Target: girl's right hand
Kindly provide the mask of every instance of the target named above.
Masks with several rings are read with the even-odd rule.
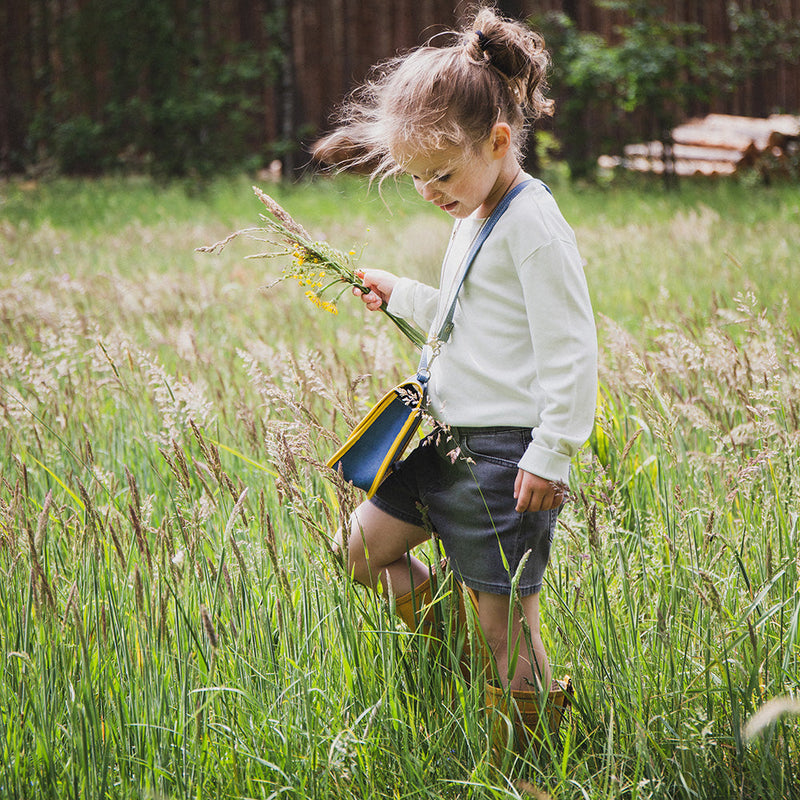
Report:
[[[376,269],[357,270],[356,274],[370,291],[364,294],[359,288],[354,287],[353,294],[360,297],[370,311],[379,310],[384,303],[388,303],[394,287],[398,281],[398,277],[387,271]]]

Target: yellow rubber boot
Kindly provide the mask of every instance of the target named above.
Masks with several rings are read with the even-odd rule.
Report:
[[[540,694],[537,690],[530,691],[514,690],[510,692],[488,682],[485,691],[486,710],[491,719],[490,730],[493,764],[500,766],[509,750],[522,756],[532,744],[537,754],[548,734],[552,738],[557,737],[564,713],[571,704],[571,699],[574,692],[571,680],[568,676],[561,681],[554,681],[543,707]]]
[[[435,635],[436,625],[435,614],[433,606],[433,595],[431,587],[431,578],[429,577],[426,581],[415,587],[408,593],[395,599],[395,611],[398,615],[412,631],[419,631],[426,634]]]

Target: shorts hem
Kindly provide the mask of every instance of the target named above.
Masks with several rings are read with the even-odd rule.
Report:
[[[407,523],[412,524],[418,527],[424,527],[424,521],[421,516],[416,516],[399,510],[376,495],[375,495],[368,501],[381,510],[394,518]]]
[[[460,578],[464,584],[474,591],[505,596],[511,596],[511,586],[503,584],[496,584],[472,579],[462,574]],[[541,582],[532,586],[521,586],[517,587],[518,594],[522,597],[528,596],[540,593],[543,584]]]

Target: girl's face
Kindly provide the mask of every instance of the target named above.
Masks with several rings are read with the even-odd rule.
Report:
[[[480,148],[478,152],[465,151],[461,148],[453,147],[427,152],[410,152],[404,159],[402,151],[395,154],[405,173],[411,175],[416,189],[423,199],[433,203],[453,217],[459,219],[465,218],[478,211],[478,217],[487,217],[508,187],[509,174],[514,175],[519,169],[507,143],[496,141],[495,131],[502,125],[496,125],[493,134]]]

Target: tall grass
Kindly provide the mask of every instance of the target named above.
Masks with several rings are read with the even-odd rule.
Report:
[[[337,319],[314,309],[292,286],[258,294],[271,278],[242,242],[213,257],[193,251],[257,220],[258,209],[245,180],[215,183],[204,196],[146,182],[67,182],[0,189],[0,570],[0,797],[514,798],[639,798],[800,797],[800,721],[795,714],[800,676],[800,491],[798,311],[793,302],[800,224],[796,187],[689,184],[675,197],[640,186],[585,190],[553,187],[581,239],[600,330],[603,361],[596,431],[574,465],[572,502],[565,508],[543,596],[545,635],[556,669],[573,675],[578,695],[559,744],[499,772],[491,766],[480,688],[441,666],[442,656],[396,621],[387,607],[344,577],[329,541],[359,497],[323,478],[322,460],[377,393],[413,368],[414,355],[387,325],[344,303]],[[323,183],[280,190],[278,199],[310,228],[373,263],[434,279],[448,224],[415,203],[390,197],[394,214],[354,182]],[[757,710],[777,698],[773,714],[742,732]]]

